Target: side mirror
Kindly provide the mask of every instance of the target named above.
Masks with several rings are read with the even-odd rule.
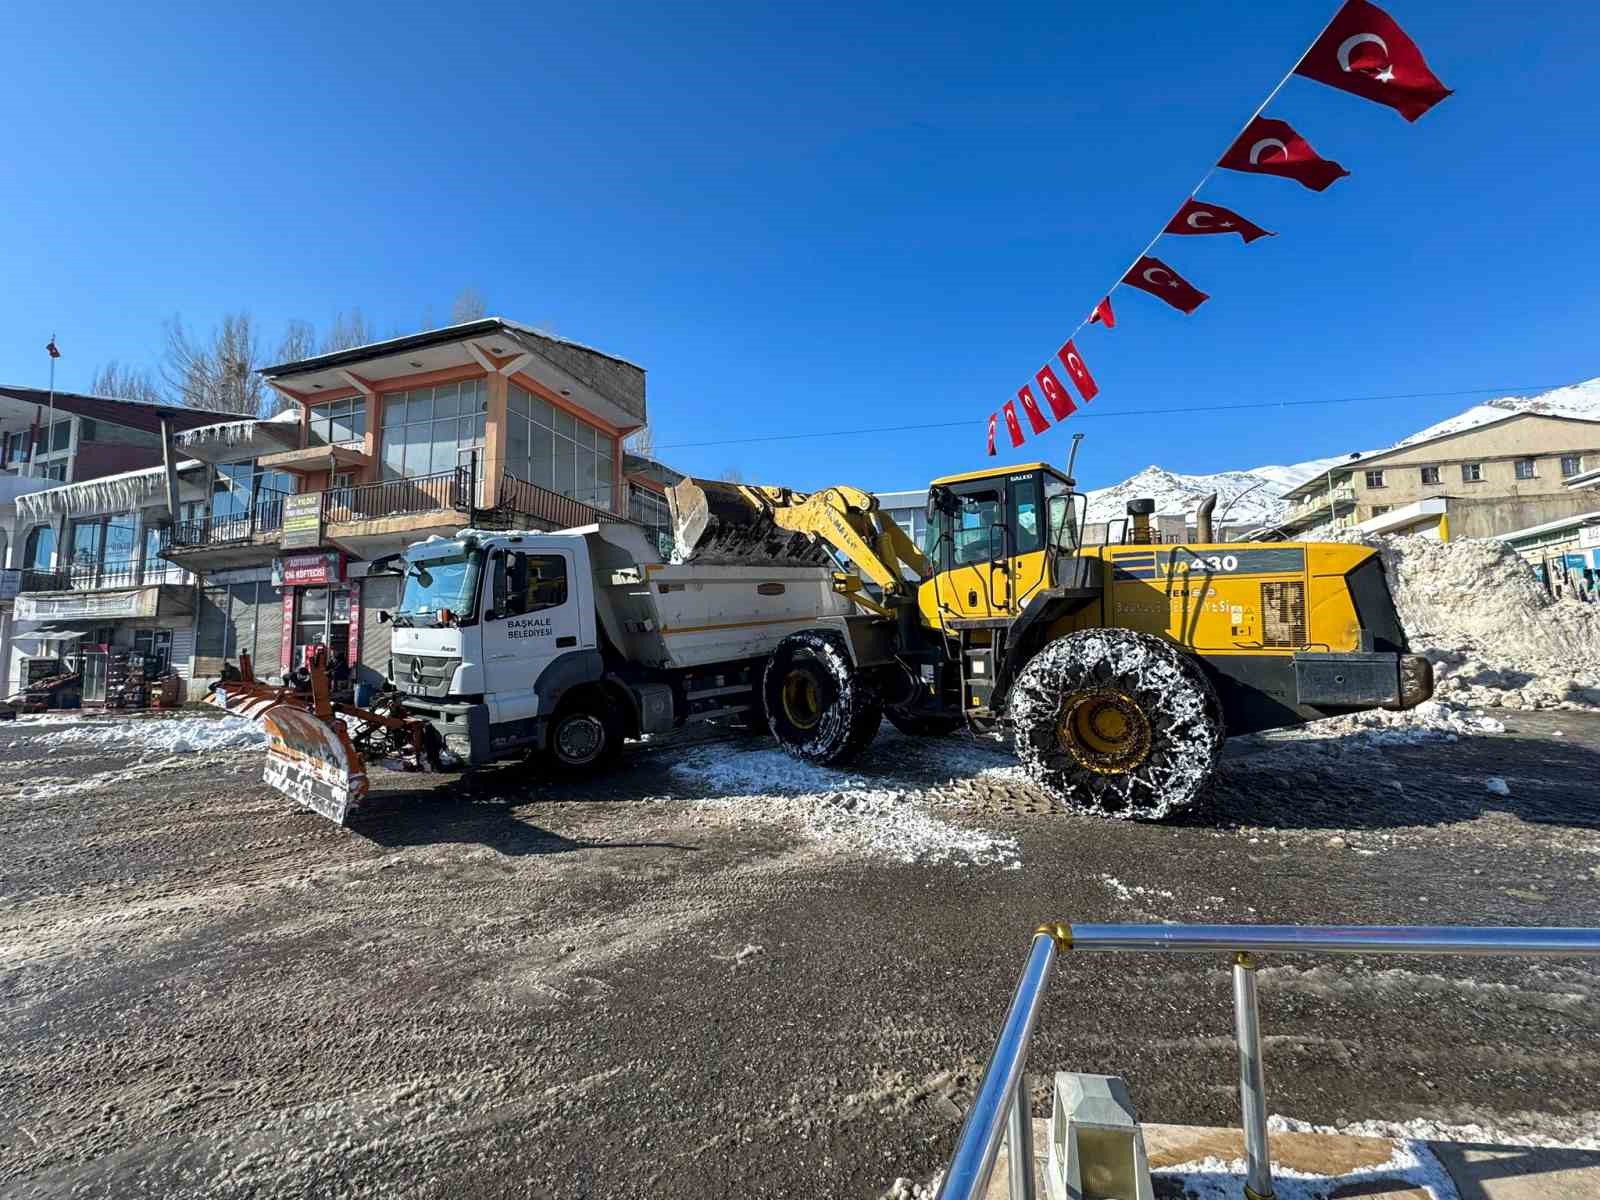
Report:
[[[390,612],[387,610],[380,610],[378,616],[380,624],[388,624],[392,619]]]

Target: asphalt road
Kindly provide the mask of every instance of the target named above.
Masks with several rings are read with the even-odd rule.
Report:
[[[885,734],[860,770],[888,786],[912,777],[944,819],[1017,837],[1022,867],[887,862],[808,838],[791,823],[703,799],[668,771],[678,748],[640,748],[622,772],[580,790],[552,788],[523,766],[451,780],[381,773],[373,807],[341,831],[262,787],[256,753],[159,756],[0,731],[0,1196],[34,1196],[696,1196],[873,1197],[899,1176],[925,1180],[945,1161],[1035,925],[1044,920],[1600,924],[1600,716],[1511,714],[1506,735],[1347,750],[1235,745],[1209,812],[1159,827],[1052,814],[1024,787],[1002,776],[941,781],[926,744]],[[1263,964],[1261,987],[1271,1111],[1311,1121],[1424,1118],[1566,1137],[1600,1130],[1600,962],[1285,958]],[[1231,1124],[1237,1116],[1227,963],[1207,958],[1067,956],[1056,973],[1030,1067],[1121,1073],[1147,1120]],[[699,752],[738,755],[754,743],[733,739]]]

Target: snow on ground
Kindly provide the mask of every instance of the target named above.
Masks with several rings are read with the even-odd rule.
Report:
[[[668,768],[679,781],[715,795],[695,801],[743,817],[790,822],[811,838],[838,847],[899,862],[1021,868],[1016,837],[955,825],[929,812],[930,791],[899,777],[879,778],[800,762],[779,749],[738,749],[712,745],[692,750]],[[916,739],[918,750],[926,749],[930,769],[951,778],[1003,774],[1017,768],[1004,765],[1005,755],[955,740]]]
[[[1459,1193],[1442,1165],[1422,1141],[1396,1138],[1393,1154],[1385,1163],[1336,1176],[1308,1173],[1277,1165],[1272,1168],[1273,1191],[1278,1200],[1326,1200],[1334,1186],[1340,1195],[1358,1196],[1373,1191],[1392,1195],[1396,1183],[1418,1189],[1435,1200],[1458,1200]],[[1242,1194],[1247,1170],[1244,1161],[1210,1158],[1151,1171],[1153,1181],[1172,1180],[1181,1184],[1182,1195],[1193,1200],[1235,1200]]]
[[[1593,1113],[1579,1114],[1576,1119],[1542,1114],[1529,1114],[1539,1131],[1531,1132],[1502,1126],[1488,1127],[1473,1123],[1452,1123],[1424,1118],[1414,1118],[1406,1121],[1366,1120],[1343,1123],[1337,1126],[1320,1126],[1274,1114],[1269,1117],[1269,1130],[1276,1132],[1308,1132],[1467,1144],[1565,1149],[1600,1150],[1600,1136],[1593,1131],[1600,1127]]]
[[[67,743],[80,747],[85,743],[110,749],[139,751],[148,754],[170,755],[265,747],[266,737],[259,723],[204,717],[65,717],[53,714],[46,717],[19,720],[0,730],[0,738],[12,733],[10,744],[45,737],[53,743]]]

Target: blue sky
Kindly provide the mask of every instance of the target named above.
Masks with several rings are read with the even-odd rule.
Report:
[[[1323,0],[1194,4],[1152,0],[1116,5],[529,5],[474,11],[401,4],[270,7],[77,5],[69,26],[47,5],[12,9],[1,159],[9,169],[0,239],[0,381],[44,385],[46,337],[59,336],[59,386],[81,389],[104,359],[154,365],[169,314],[207,328],[226,310],[247,307],[274,337],[284,322],[358,306],[385,332],[444,315],[462,286],[478,287],[494,312],[543,325],[644,365],[659,454],[684,469],[811,487],[836,482],[895,489],[982,464],[986,414],[1015,393],[1162,222],[1336,6]],[[1557,0],[1509,8],[1500,0],[1395,0],[1387,6],[1456,94],[1412,126],[1384,107],[1295,79],[1269,108],[1353,174],[1320,195],[1283,180],[1219,174],[1202,194],[1281,234],[1245,247],[1232,238],[1164,239],[1157,251],[1214,298],[1189,319],[1127,288],[1117,293],[1118,329],[1084,331],[1078,343],[1103,390],[1093,406],[1012,456],[1064,460],[1074,430],[1087,434],[1078,476],[1091,487],[1148,464],[1199,472],[1320,456],[1385,443],[1483,396],[1227,412],[1223,404],[1561,384],[1597,375],[1599,105],[1591,77],[1600,6]],[[958,421],[965,426],[883,435],[704,445],[772,434]]]

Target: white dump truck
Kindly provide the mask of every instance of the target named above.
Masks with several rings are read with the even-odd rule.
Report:
[[[644,529],[618,522],[557,532],[469,532],[415,544],[404,555],[402,599],[394,612],[390,678],[407,715],[427,721],[451,753],[473,766],[541,749],[564,768],[588,767],[607,757],[627,738],[667,732],[690,722],[758,713],[762,666],[788,635],[804,630],[843,630],[855,609],[834,589],[832,569],[823,565],[763,566],[674,565],[663,561]]]

